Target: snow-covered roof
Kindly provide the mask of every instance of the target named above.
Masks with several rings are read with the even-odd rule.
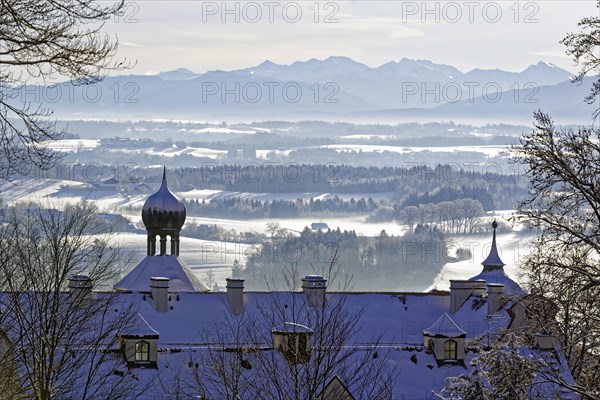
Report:
[[[471,369],[471,363],[478,353],[474,352],[466,352],[464,364],[438,364],[433,354],[420,347],[389,347],[380,349],[381,357],[388,356],[387,366],[398,371],[390,386],[391,398],[396,399],[416,400],[434,398],[433,391],[439,393],[446,386],[448,377],[469,373]],[[201,364],[211,359],[209,349],[186,349],[174,352],[168,351],[158,352],[157,369],[138,369],[134,370],[142,385],[148,382],[156,382],[159,376],[163,385],[176,379],[183,379],[192,382],[196,362]],[[552,360],[555,356],[554,352],[528,348],[526,352],[536,359]],[[536,385],[536,393],[554,393],[558,388],[550,383],[546,383],[542,386]],[[350,393],[357,396],[361,389],[351,384],[346,384],[348,377],[340,377]],[[259,360],[255,360],[252,353],[246,353],[245,358],[252,365]],[[561,398],[573,400],[579,398],[572,393],[564,393]],[[157,394],[148,389],[148,395],[140,399],[154,399]],[[363,351],[359,349],[351,357],[364,358]],[[161,387],[151,387],[161,394]],[[247,376],[253,373],[252,369],[244,372]],[[568,370],[565,370],[565,377],[569,376]]]
[[[222,327],[230,326],[233,321],[253,316],[262,321],[267,328],[264,333],[265,341],[264,345],[269,345],[271,329],[290,321],[312,328],[310,321],[293,314],[292,309],[306,301],[306,295],[300,292],[246,292],[244,295],[245,311],[240,317],[231,313],[226,293],[175,293],[169,296],[167,312],[156,312],[153,300],[140,294],[121,294],[125,296],[136,296],[137,309],[151,327],[159,333],[159,347],[193,347],[210,344],[215,340],[222,340]],[[423,331],[434,324],[439,317],[449,310],[450,297],[448,292],[431,293],[328,293],[328,301],[343,301],[349,313],[361,313],[358,341],[365,344],[373,343],[378,340],[388,345],[407,346],[421,346],[423,342]],[[472,300],[467,300],[461,309],[451,316],[454,321],[465,333],[469,339],[486,335],[488,331],[508,327],[511,319],[506,311],[499,311],[491,324],[487,318],[487,307],[475,307]],[[278,309],[279,317],[276,321],[265,321],[264,308]],[[280,310],[285,310],[290,314],[283,315]]]
[[[152,328],[143,317],[142,315],[138,313],[134,317],[134,319],[130,325],[123,329],[120,333],[122,337],[150,338],[159,338],[159,333]]]
[[[169,292],[206,292],[210,290],[195,274],[179,256],[167,255],[160,256],[156,255],[146,257],[131,271],[122,279],[114,285],[115,290],[128,291],[145,292],[150,291],[150,278],[159,276],[164,277],[169,279]]]
[[[290,322],[286,322],[273,328],[272,333],[308,333],[312,334],[313,330],[301,324]]]
[[[437,319],[431,326],[423,331],[423,335],[434,336],[441,336],[449,338],[453,338],[466,337],[467,333],[458,326],[447,313],[445,313]]]
[[[201,293],[185,292],[170,294],[167,312],[157,312],[151,296],[135,292],[105,293],[96,292],[95,296],[99,301],[105,296],[114,297],[114,312],[107,315],[118,317],[124,309],[136,309],[130,325],[119,333],[136,337],[157,337],[158,350],[156,369],[136,368],[130,376],[124,362],[112,357],[118,353],[109,353],[106,367],[113,378],[112,371],[121,371],[123,378],[146,391],[140,399],[154,399],[163,387],[152,385],[157,382],[167,386],[177,378],[191,379],[197,365],[203,365],[231,339],[225,333],[235,323],[252,323],[253,316],[258,318],[251,327],[264,332],[263,341],[253,342],[245,345],[261,350],[257,352],[243,352],[243,359],[251,365],[261,361],[256,354],[261,351],[272,351],[272,328],[289,322],[296,315],[295,323],[286,326],[313,328],[298,311],[307,300],[306,295],[300,292],[245,292],[245,313],[237,316],[231,313],[226,293]],[[493,317],[493,324],[487,317],[487,307],[481,306],[473,295],[451,318],[447,313],[450,301],[448,292],[429,293],[328,293],[327,302],[343,301],[349,319],[359,312],[360,316],[355,338],[350,345],[354,346],[352,355],[358,363],[376,347],[380,357],[389,357],[385,364],[398,372],[390,387],[393,398],[419,399],[431,397],[432,390],[440,391],[446,384],[447,377],[467,373],[477,352],[467,351],[463,365],[455,364],[438,364],[433,355],[423,347],[423,334],[443,334],[448,337],[460,337],[475,338],[508,326],[511,317],[504,310]],[[535,357],[549,358],[554,352],[531,349]],[[351,394],[357,394],[359,389],[350,382],[347,387]],[[344,382],[348,382],[348,376],[340,376]],[[253,369],[242,372],[251,376]],[[274,313],[278,317],[271,320]]]
[[[503,269],[498,269],[488,270],[484,269],[482,272],[475,276],[469,279],[470,281],[481,280],[485,280],[487,284],[492,283],[500,284],[504,285],[504,292],[511,295],[517,296],[521,296],[525,294],[525,291],[521,288],[519,284],[513,280],[507,275]]]

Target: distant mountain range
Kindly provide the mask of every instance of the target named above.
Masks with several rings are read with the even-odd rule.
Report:
[[[28,87],[15,98],[31,101],[41,99],[54,108],[57,118],[144,118],[209,120],[235,118],[242,120],[257,119],[304,119],[313,118],[339,120],[392,121],[417,120],[478,120],[494,122],[530,122],[534,110],[539,108],[549,112],[558,120],[588,122],[594,109],[583,101],[591,86],[591,78],[579,85],[569,82],[573,74],[552,64],[540,61],[520,72],[475,69],[465,73],[452,66],[422,60],[402,59],[371,68],[348,57],[332,57],[322,60],[297,61],[287,66],[267,61],[253,67],[230,71],[211,71],[201,74],[182,68],[153,75],[128,75],[108,77],[93,87],[71,87],[68,82],[55,87],[37,87],[39,97],[34,98],[35,88]]]

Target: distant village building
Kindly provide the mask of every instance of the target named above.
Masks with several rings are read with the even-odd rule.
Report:
[[[238,160],[255,160],[257,157],[256,153],[256,149],[251,149],[246,148],[246,149],[229,149],[226,156],[227,160],[233,161]]]
[[[100,181],[95,183],[94,186],[99,189],[102,190],[106,190],[117,191],[120,183],[116,178],[112,177]]]
[[[314,222],[312,223],[311,224],[311,230],[314,231],[319,231],[319,230],[323,231],[327,231],[329,228],[327,223],[321,222]]]

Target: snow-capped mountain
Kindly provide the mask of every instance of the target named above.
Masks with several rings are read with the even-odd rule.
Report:
[[[178,68],[178,69],[170,71],[161,72],[158,76],[164,81],[177,80],[184,80],[193,78],[199,75],[198,74],[188,69],[184,68]]]
[[[428,60],[416,60],[405,58],[375,67],[370,67],[346,57],[333,56],[322,60],[297,61],[288,65],[265,61],[253,67],[229,71],[211,71],[201,74],[182,68],[153,75],[128,75],[109,77],[97,84],[99,90],[88,90],[83,87],[64,89],[70,96],[61,96],[51,104],[56,114],[68,117],[93,117],[114,116],[144,118],[203,118],[233,116],[260,118],[288,117],[292,115],[308,118],[330,114],[344,118],[355,113],[370,113],[374,115],[381,111],[388,115],[387,110],[416,118],[420,115],[470,115],[479,117],[485,109],[484,116],[502,115],[508,117],[507,110],[522,115],[530,115],[535,110],[549,104],[561,114],[577,117],[590,114],[582,100],[591,86],[569,84],[571,73],[554,65],[542,61],[519,72],[475,69],[465,73],[450,65],[438,64]],[[557,101],[561,104],[582,105],[570,108],[555,107]],[[14,101],[31,97],[16,95]]]
[[[270,78],[275,78],[285,81],[301,81],[309,83],[318,82],[324,83],[323,79],[335,80],[347,76],[359,74],[370,69],[369,67],[353,60],[347,57],[336,56],[332,56],[324,60],[320,60],[313,58],[306,61],[297,61],[289,65],[277,64],[270,61],[266,61],[257,66],[235,71],[232,72],[242,73]]]

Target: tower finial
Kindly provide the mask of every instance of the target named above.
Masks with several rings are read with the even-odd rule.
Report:
[[[165,188],[167,187],[166,172],[166,166],[163,166],[163,174],[161,188]]]

